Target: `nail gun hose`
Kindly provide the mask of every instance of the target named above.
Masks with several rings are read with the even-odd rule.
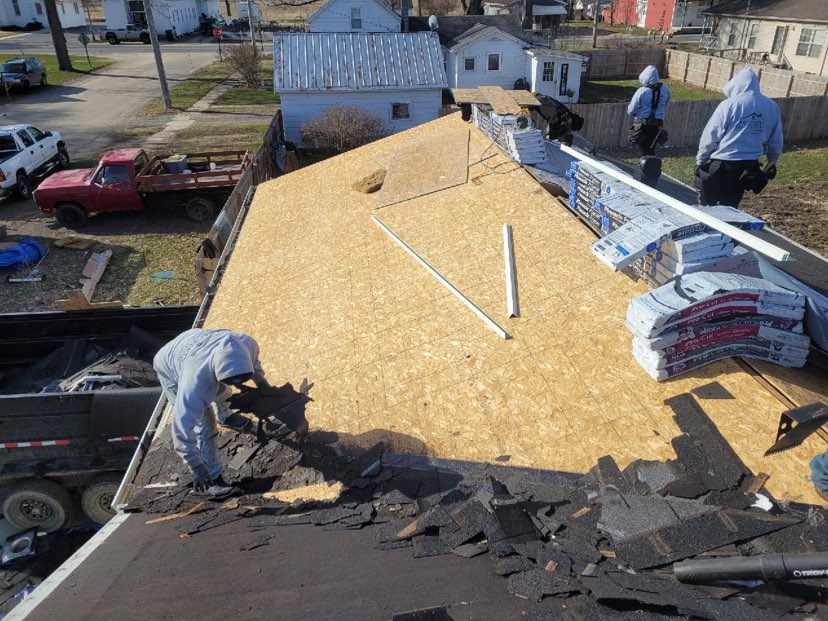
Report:
[[[749,557],[738,557],[682,561],[673,564],[674,577],[679,581],[686,583],[702,583],[735,580],[753,580],[780,581],[796,579],[815,579],[828,577],[828,551],[818,553],[784,554],[768,554]]]

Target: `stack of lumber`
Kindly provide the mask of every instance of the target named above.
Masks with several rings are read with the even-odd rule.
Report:
[[[764,360],[788,367],[801,367],[805,365],[810,343],[809,337],[803,334],[802,321],[804,315],[805,295],[777,286],[764,279],[728,273],[700,272],[679,277],[664,286],[632,299],[628,308],[626,324],[633,334],[633,357],[652,378],[664,380],[724,358],[739,356]]]

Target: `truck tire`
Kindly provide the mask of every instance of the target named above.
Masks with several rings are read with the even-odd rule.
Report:
[[[117,36],[113,34],[106,34],[106,39],[109,44],[114,45],[119,44],[120,42],[117,38]]]
[[[28,200],[32,195],[31,183],[25,172],[18,172],[14,193],[18,200]]]
[[[215,214],[215,205],[211,199],[203,196],[197,196],[190,199],[185,206],[185,212],[187,217],[191,220],[197,222],[204,222],[212,219]]]
[[[79,229],[86,225],[88,219],[88,215],[82,207],[74,203],[67,203],[57,207],[55,215],[57,221],[66,228],[75,229]]]
[[[109,521],[115,515],[115,511],[111,508],[111,504],[114,498],[121,481],[122,477],[118,475],[105,475],[92,482],[83,492],[81,498],[81,506],[85,515],[92,521],[98,524],[102,525]]]
[[[71,524],[75,516],[75,508],[72,497],[68,490],[56,483],[48,480],[36,479],[27,479],[16,484],[6,497],[2,505],[3,515],[7,521],[17,528],[25,529],[36,528],[41,531],[53,532]]]
[[[140,37],[141,44],[142,43],[146,45],[147,45],[151,43],[150,35],[148,34],[142,34]]]
[[[68,169],[71,163],[71,161],[68,152],[64,146],[59,146],[58,149],[57,162],[61,169]]]

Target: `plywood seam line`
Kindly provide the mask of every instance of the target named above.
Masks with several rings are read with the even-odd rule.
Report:
[[[423,267],[430,273],[445,287],[496,333],[503,339],[508,339],[512,338],[510,334],[470,300],[413,249],[397,235],[384,223],[376,216],[372,216],[372,220],[376,222],[385,232],[407,252]]]
[[[688,216],[730,237],[748,247],[777,261],[782,262],[793,260],[789,252],[736,227],[720,220],[696,208],[686,204],[636,180],[628,175],[589,157],[588,155],[563,144],[559,146],[561,151],[581,160],[586,160],[591,166],[648,195],[658,200]]]
[[[781,390],[772,383],[766,378],[745,359],[736,357],[735,360],[743,369],[747,373],[768,392],[778,400],[786,407],[790,409],[797,407],[797,403],[792,400]]]
[[[507,310],[507,318],[519,317],[520,313],[517,287],[512,227],[508,224],[503,224],[504,253],[505,272],[506,284]]]

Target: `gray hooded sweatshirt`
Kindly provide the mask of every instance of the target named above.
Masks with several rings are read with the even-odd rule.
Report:
[[[193,470],[203,465],[197,446],[195,429],[202,421],[206,410],[220,392],[224,390],[223,380],[242,374],[253,373],[254,381],[264,380],[264,373],[259,361],[259,347],[255,340],[246,334],[224,330],[192,329],[183,333],[164,346],[156,355],[153,364],[161,380],[176,385],[176,397],[173,414],[172,434],[175,450],[188,466]]]
[[[628,114],[635,118],[646,119],[650,117],[653,112],[652,108],[653,94],[652,86],[656,85],[659,81],[659,75],[656,67],[650,65],[643,70],[639,76],[639,81],[642,86],[636,91],[627,109]],[[655,118],[663,120],[664,118],[666,106],[670,99],[670,91],[666,84],[662,84],[660,88],[660,97],[654,113]]]
[[[778,106],[775,102],[761,94],[758,80],[752,70],[746,67],[737,73],[725,86],[723,90],[727,98],[719,104],[703,130],[696,159],[697,165],[701,165],[712,159],[730,161],[758,160],[765,153],[770,163],[776,163],[781,155],[783,147],[782,123]]]

